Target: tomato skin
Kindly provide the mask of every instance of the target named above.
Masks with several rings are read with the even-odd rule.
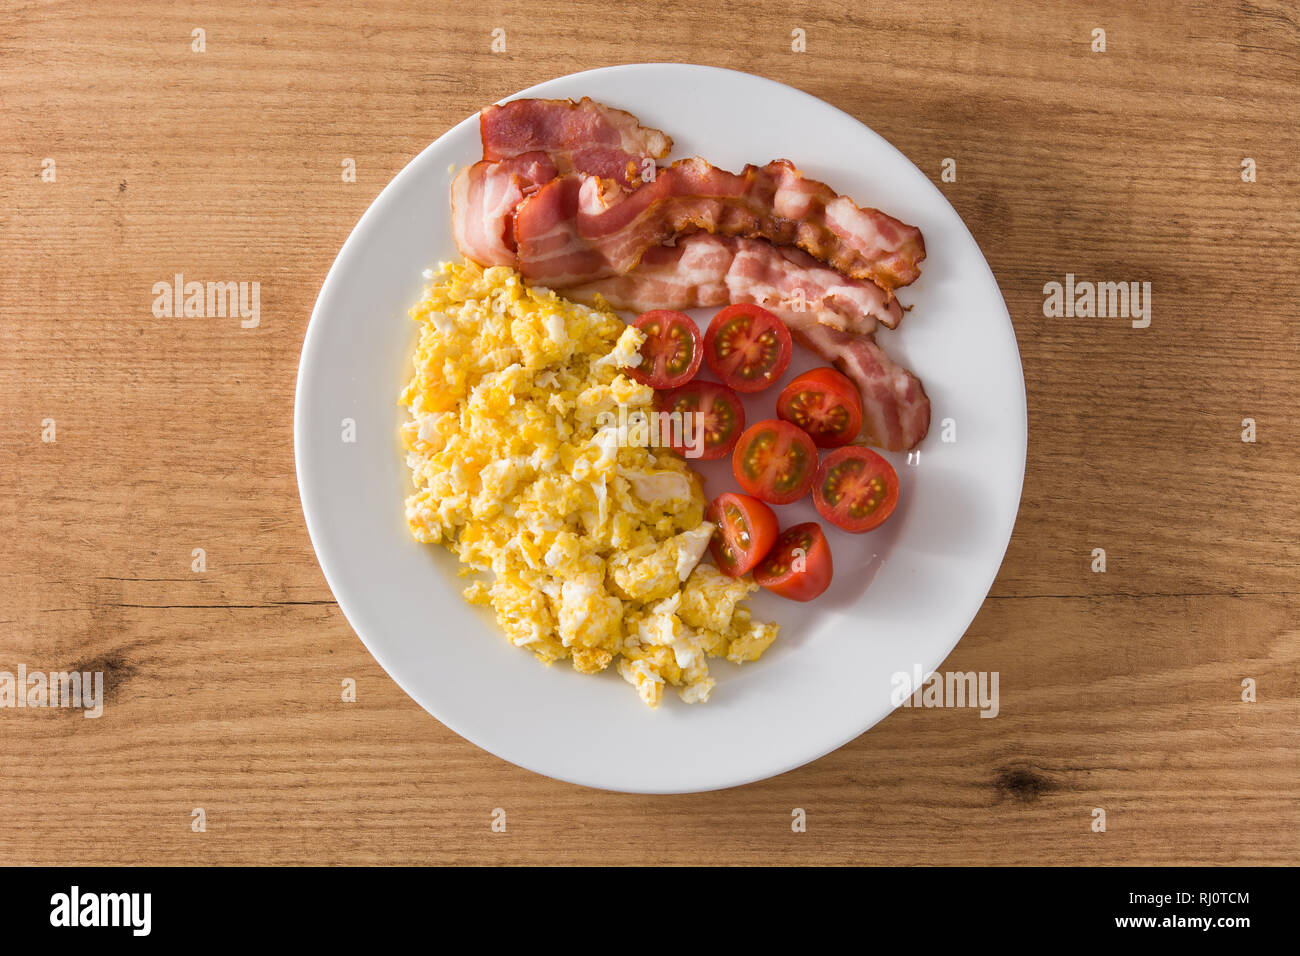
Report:
[[[702,460],[715,460],[730,454],[745,427],[745,415],[743,403],[733,390],[722,384],[698,379],[685,385],[656,395],[657,410],[671,412],[687,412],[703,416],[704,438],[702,452],[693,456],[685,444],[674,442],[670,446],[687,457]],[[681,436],[689,441],[694,436],[689,432]]]
[[[820,526],[815,521],[793,526],[781,533],[768,555],[755,569],[754,578],[757,583],[781,597],[796,601],[806,602],[820,596],[830,584],[833,576],[833,565],[830,547]],[[795,548],[803,549],[802,569],[796,569],[796,560],[801,559],[793,553]]]
[[[805,496],[811,486],[817,469],[817,450],[811,438],[795,425],[775,419],[767,419],[749,427],[740,437],[732,456],[733,475],[746,493],[772,504],[788,504]]]
[[[818,447],[833,448],[848,444],[855,439],[861,427],[863,412],[862,400],[857,386],[841,372],[829,367],[823,367],[801,374],[787,384],[780,394],[777,404],[777,417],[805,429]]]
[[[705,518],[718,526],[709,545],[716,565],[722,573],[731,577],[740,577],[749,571],[769,553],[778,536],[778,520],[772,509],[761,501],[748,495],[730,492],[719,496],[710,503]]]
[[[814,504],[822,517],[844,530],[853,533],[862,533],[878,527],[893,513],[898,501],[898,480],[896,471],[888,461],[870,449],[860,446],[848,446],[836,450],[827,455],[819,468],[814,484]]]
[[[631,324],[648,336],[641,347],[642,363],[637,367],[625,369],[626,374],[634,380],[657,389],[675,388],[686,384],[696,375],[703,359],[703,343],[698,327],[690,317],[680,312],[669,310],[653,310],[642,314]]]
[[[704,336],[704,356],[709,367],[718,378],[741,394],[761,391],[777,381],[788,367],[793,349],[790,333],[782,321],[770,312],[754,304],[734,304],[716,313]]]

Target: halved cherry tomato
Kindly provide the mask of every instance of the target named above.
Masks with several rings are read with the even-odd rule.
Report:
[[[778,536],[778,520],[772,509],[757,499],[747,495],[729,492],[721,495],[709,504],[705,518],[718,526],[710,542],[710,549],[718,569],[727,576],[738,577],[748,572],[768,553]]]
[[[809,601],[821,595],[830,584],[833,574],[833,566],[830,548],[820,526],[814,522],[807,522],[792,527],[781,533],[768,555],[755,569],[754,578],[757,583],[778,595],[796,601]]]
[[[656,403],[661,412],[682,413],[682,420],[675,426],[669,421],[670,446],[688,457],[706,460],[718,459],[730,453],[745,426],[745,414],[743,404],[734,391],[724,385],[702,380],[698,380],[656,396]]]
[[[696,375],[703,357],[702,340],[698,327],[690,317],[680,312],[668,310],[654,310],[641,314],[632,325],[646,334],[646,339],[639,350],[642,360],[638,367],[628,369],[627,374],[634,380],[658,389],[673,388],[686,384]]]
[[[739,392],[746,393],[759,391],[774,383],[788,367],[792,351],[792,340],[789,332],[779,318],[761,307],[751,304],[734,304],[720,311],[712,320],[704,337],[705,360],[713,372],[725,383]]]
[[[817,469],[817,450],[810,437],[796,425],[770,418],[753,425],[742,434],[733,454],[733,473],[744,492],[774,504],[787,504],[804,496],[811,485]]]
[[[828,454],[819,468],[814,485],[814,503],[821,516],[844,530],[854,533],[869,531],[883,523],[894,511],[898,498],[898,479],[895,469],[888,461],[873,451],[861,446],[847,446]]]
[[[799,375],[782,390],[777,403],[777,417],[805,429],[818,447],[838,447],[850,443],[858,435],[862,420],[862,401],[857,386],[846,376],[833,368],[823,367]]]

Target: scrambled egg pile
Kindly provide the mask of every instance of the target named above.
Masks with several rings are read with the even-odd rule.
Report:
[[[406,519],[416,541],[444,544],[465,564],[461,575],[492,572],[463,591],[470,603],[490,604],[510,640],[548,664],[567,658],[580,673],[598,673],[613,663],[649,706],[658,707],[667,683],[687,702],[706,701],[714,685],[705,659],[721,655],[736,663],[756,660],[776,638],[777,625],[755,621],[739,602],[756,587],[749,578],[729,579],[710,564],[700,564],[715,526],[703,520],[706,502],[697,476],[674,451],[628,444],[630,415],[652,411],[653,391],[619,372],[638,363],[643,336],[610,312],[574,304],[545,289],[527,287],[510,268],[445,264],[411,315],[421,326],[414,376],[401,395],[412,416],[401,431],[416,491],[406,500]]]

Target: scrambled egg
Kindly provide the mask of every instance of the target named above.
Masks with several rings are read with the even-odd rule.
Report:
[[[777,625],[754,621],[740,602],[757,587],[749,578],[731,579],[701,561],[715,526],[703,519],[706,504],[699,478],[673,450],[633,445],[635,413],[651,412],[654,392],[619,371],[638,363],[643,335],[610,312],[574,304],[545,289],[527,287],[511,268],[445,264],[410,315],[422,325],[412,378],[400,399],[412,416],[401,430],[415,489],[406,502],[406,519],[416,541],[446,545],[463,563],[462,575],[482,575],[463,591],[468,602],[491,606],[510,641],[548,663],[566,659],[583,674],[615,667],[650,707],[658,707],[666,684],[691,703],[707,700],[714,685],[706,658],[723,656],[736,663],[756,660],[776,638]]]

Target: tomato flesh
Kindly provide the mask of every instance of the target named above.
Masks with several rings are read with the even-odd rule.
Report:
[[[792,352],[792,341],[788,330],[778,317],[758,306],[750,304],[736,304],[723,309],[712,320],[705,335],[704,344],[705,360],[713,372],[726,384],[739,392],[746,393],[760,391],[777,381],[788,366]]]
[[[812,439],[802,430],[787,422],[771,419],[754,424],[742,434],[733,453],[733,473],[738,483],[745,492],[764,501],[776,504],[787,504],[803,497],[811,486],[817,467],[817,451]]]
[[[721,458],[730,453],[745,426],[744,407],[736,393],[725,385],[699,380],[661,394],[656,398],[659,411],[682,414],[676,426],[669,424],[670,445],[688,458],[711,460]]]
[[[809,601],[821,595],[830,584],[833,574],[833,564],[829,545],[820,526],[814,522],[807,522],[792,527],[781,533],[771,550],[755,569],[754,578],[757,583],[778,595],[796,601]]]
[[[716,524],[717,528],[710,542],[710,549],[716,565],[722,573],[732,577],[738,577],[748,572],[769,553],[778,536],[778,521],[773,510],[761,501],[748,495],[728,492],[711,501],[706,513],[706,519]]]
[[[639,351],[642,358],[639,366],[627,370],[627,374],[636,381],[661,389],[678,387],[687,383],[695,376],[703,359],[703,344],[699,329],[691,318],[683,313],[670,310],[653,310],[640,315],[632,325],[643,332],[646,338]]]
[[[858,434],[862,421],[862,400],[856,385],[839,371],[828,367],[816,369],[798,376],[783,389],[778,399],[777,414],[780,419],[790,422],[805,430],[819,447],[838,447],[850,443]]]
[[[898,480],[896,471],[888,461],[873,451],[861,446],[847,446],[830,453],[821,464],[814,485],[814,503],[821,516],[844,530],[854,533],[869,531],[879,526],[893,513],[898,501]]]

